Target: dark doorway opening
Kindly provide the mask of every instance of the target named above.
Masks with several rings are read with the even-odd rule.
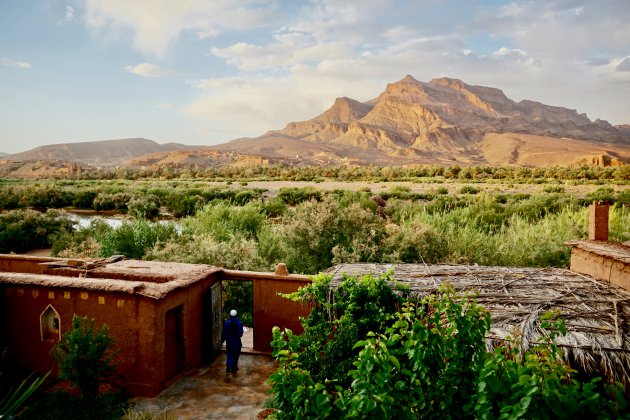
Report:
[[[166,378],[170,378],[180,373],[184,370],[185,358],[185,353],[183,327],[183,304],[170,310],[165,313],[165,370]]]
[[[223,311],[223,319],[226,320],[230,317],[230,311],[234,308],[237,312],[237,316],[244,325],[244,332],[242,340],[244,350],[253,350],[253,329],[255,325],[254,314],[253,281],[229,280],[223,280],[223,300],[224,304]]]

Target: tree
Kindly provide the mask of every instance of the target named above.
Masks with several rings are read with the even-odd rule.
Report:
[[[56,344],[51,352],[53,358],[58,365],[61,378],[68,380],[81,391],[82,398],[89,401],[95,400],[98,395],[100,384],[112,377],[115,372],[117,364],[114,359],[118,352],[114,346],[114,340],[109,335],[109,329],[106,324],[99,330],[95,329],[95,320],[75,315],[72,320],[73,329],[64,335],[61,341]]]

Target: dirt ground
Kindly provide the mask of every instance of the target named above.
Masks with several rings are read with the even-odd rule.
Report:
[[[158,415],[165,412],[178,419],[225,419],[244,420],[255,419],[257,414],[262,408],[265,399],[269,397],[270,386],[266,381],[276,367],[271,357],[262,355],[242,354],[239,363],[239,370],[235,373],[225,373],[225,366],[226,356],[223,352],[216,360],[209,365],[195,370],[176,382],[157,396],[153,398],[135,398],[130,401],[130,407],[134,410]]]

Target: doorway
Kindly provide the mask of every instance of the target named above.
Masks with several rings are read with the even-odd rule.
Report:
[[[220,352],[221,346],[221,336],[223,320],[222,315],[222,297],[223,291],[222,282],[218,281],[205,292],[204,296],[202,320],[203,318],[202,353],[204,362],[209,362]]]
[[[183,323],[183,305],[179,305],[165,313],[165,373],[167,379],[173,377],[184,370],[185,355],[184,350]]]

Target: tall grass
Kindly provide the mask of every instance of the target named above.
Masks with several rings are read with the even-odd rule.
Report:
[[[389,197],[384,208],[382,197],[370,197],[370,193],[334,191],[290,206],[279,198],[236,205],[226,201],[214,201],[182,221],[184,228],[182,233],[141,220],[126,224],[118,230],[93,231],[102,256],[120,252],[128,257],[211,264],[229,268],[253,270],[269,270],[279,262],[285,262],[291,272],[313,274],[338,263],[357,262],[396,263],[444,263],[513,266],[568,267],[571,248],[563,244],[567,240],[586,238],[588,210],[584,202],[569,195],[554,192],[534,195],[478,193],[455,196],[440,195],[430,201]],[[616,241],[630,240],[630,207],[618,202],[610,210],[610,239]],[[86,240],[84,233],[80,241],[65,239],[66,246],[76,246]],[[293,199],[300,194],[290,190]]]

